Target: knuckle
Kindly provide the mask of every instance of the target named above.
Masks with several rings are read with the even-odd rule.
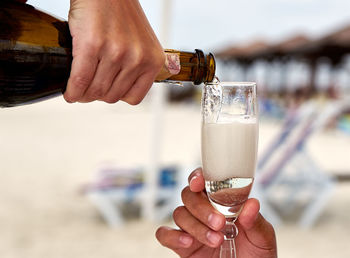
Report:
[[[99,88],[94,89],[88,94],[89,96],[90,97],[94,99],[99,99],[103,97],[105,93],[103,89],[99,87]]]
[[[166,233],[165,233],[163,228],[159,228],[156,233],[156,238],[162,246],[167,247],[169,246],[169,241],[168,237],[169,238]]]
[[[153,75],[153,74],[157,75],[163,66],[164,66],[165,62],[165,57],[163,53],[162,55],[156,54],[151,54],[147,56],[145,56],[143,61],[142,63],[144,70]]]
[[[102,36],[97,36],[94,34],[92,35],[88,35],[83,38],[73,37],[73,57],[78,55],[79,54],[84,52],[85,54],[86,55],[91,56],[95,56],[98,54],[105,44]]]
[[[89,86],[91,81],[90,78],[88,78],[83,76],[75,75],[77,76],[72,76],[71,81],[72,79],[72,83],[75,88],[79,90],[84,90]]]
[[[155,65],[156,66],[160,69],[165,63],[165,56],[164,52],[161,52],[161,54],[157,55],[155,59],[154,57],[154,61]]]
[[[94,57],[97,56],[100,51],[103,47],[104,44],[100,37],[97,37],[93,38],[91,37],[84,40],[84,41],[73,39],[73,56],[77,56],[80,53],[84,52],[86,54],[85,55]]]
[[[134,106],[140,104],[142,100],[142,98],[138,97],[128,97],[127,99],[126,97],[124,101],[129,104]]]
[[[85,47],[88,52],[92,54],[96,54],[97,53],[102,49],[104,44],[102,39],[99,39],[102,37],[92,37],[85,42]]]
[[[162,244],[162,228],[158,228],[155,234],[156,237],[158,241]]]
[[[182,190],[181,195],[181,196],[183,203],[185,199],[186,200],[187,195],[189,191],[190,191],[189,186],[187,186]]]
[[[130,55],[130,66],[134,68],[138,67],[144,64],[146,60],[146,58],[144,53],[145,52],[140,49],[134,49]]]
[[[113,63],[117,63],[120,62],[127,51],[127,48],[122,44],[112,44],[114,45],[110,46],[109,53],[110,58]]]
[[[116,95],[112,95],[114,96],[105,96],[102,100],[107,103],[112,104],[113,104],[119,101],[120,99],[120,97]]]
[[[195,215],[199,218],[203,217],[206,213],[208,211],[204,211],[205,206],[204,208],[203,206],[200,202],[192,201],[191,202],[192,210],[193,210]],[[202,212],[199,212],[200,211]]]
[[[69,103],[74,103],[77,99],[75,97],[71,96],[66,93],[64,95],[64,99]]]
[[[174,222],[175,221],[177,221],[177,219],[184,210],[185,209],[187,209],[183,206],[178,206],[180,207],[177,207],[174,211],[172,215],[173,215]]]
[[[148,53],[149,53],[149,58],[153,61],[151,62],[155,63],[159,65],[162,64],[162,66],[165,62],[165,58],[166,58],[164,50],[161,48],[156,48],[145,52]]]
[[[108,99],[104,100],[106,103],[111,104],[117,103],[119,100],[119,98],[106,98]]]

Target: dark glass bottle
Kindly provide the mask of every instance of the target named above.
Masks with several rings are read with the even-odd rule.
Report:
[[[62,21],[36,9],[29,5],[5,0],[1,0],[0,5],[0,107],[7,107],[31,103],[63,93],[70,73],[72,58],[72,40],[67,22]],[[213,54],[205,55],[200,49],[193,52],[185,52],[173,50],[165,50],[167,60],[166,64],[155,80],[156,82],[167,81],[191,81],[195,84],[213,81],[215,74],[215,60]],[[174,64],[176,69],[174,75]]]

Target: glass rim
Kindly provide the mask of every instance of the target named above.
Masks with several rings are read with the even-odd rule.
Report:
[[[241,82],[225,81],[223,82],[211,82],[206,84],[209,85],[217,85],[229,87],[229,86],[236,87],[256,87],[257,82]]]

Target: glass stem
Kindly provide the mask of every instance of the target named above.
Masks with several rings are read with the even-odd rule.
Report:
[[[236,254],[235,243],[234,239],[229,239],[231,240],[224,240],[223,244],[221,245],[220,252],[220,258],[236,258]]]
[[[225,228],[223,229],[224,237],[224,241],[220,249],[220,258],[236,258],[236,251],[234,238],[238,235],[238,230],[235,224],[235,219],[227,218]]]

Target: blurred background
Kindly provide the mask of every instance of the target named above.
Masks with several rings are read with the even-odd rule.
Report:
[[[217,74],[221,81],[258,81],[260,115],[259,162],[253,195],[260,199],[264,216],[275,225],[280,257],[350,257],[349,237],[350,189],[350,57],[350,3],[346,0],[256,0],[252,1],[232,0],[211,1],[207,0],[140,0],[142,5],[164,47],[191,51],[197,48],[214,53],[218,63]],[[172,225],[171,218],[172,210],[181,203],[180,193],[191,171],[200,165],[200,105],[201,87],[156,84],[142,104],[135,106],[119,103],[112,105],[97,103],[68,105],[61,97],[33,105],[0,110],[0,153],[1,157],[0,168],[0,257],[16,258],[97,257],[103,258],[122,257],[177,257],[159,245],[153,235],[159,225]],[[67,19],[69,0],[54,1],[28,0],[30,4],[57,16]]]

